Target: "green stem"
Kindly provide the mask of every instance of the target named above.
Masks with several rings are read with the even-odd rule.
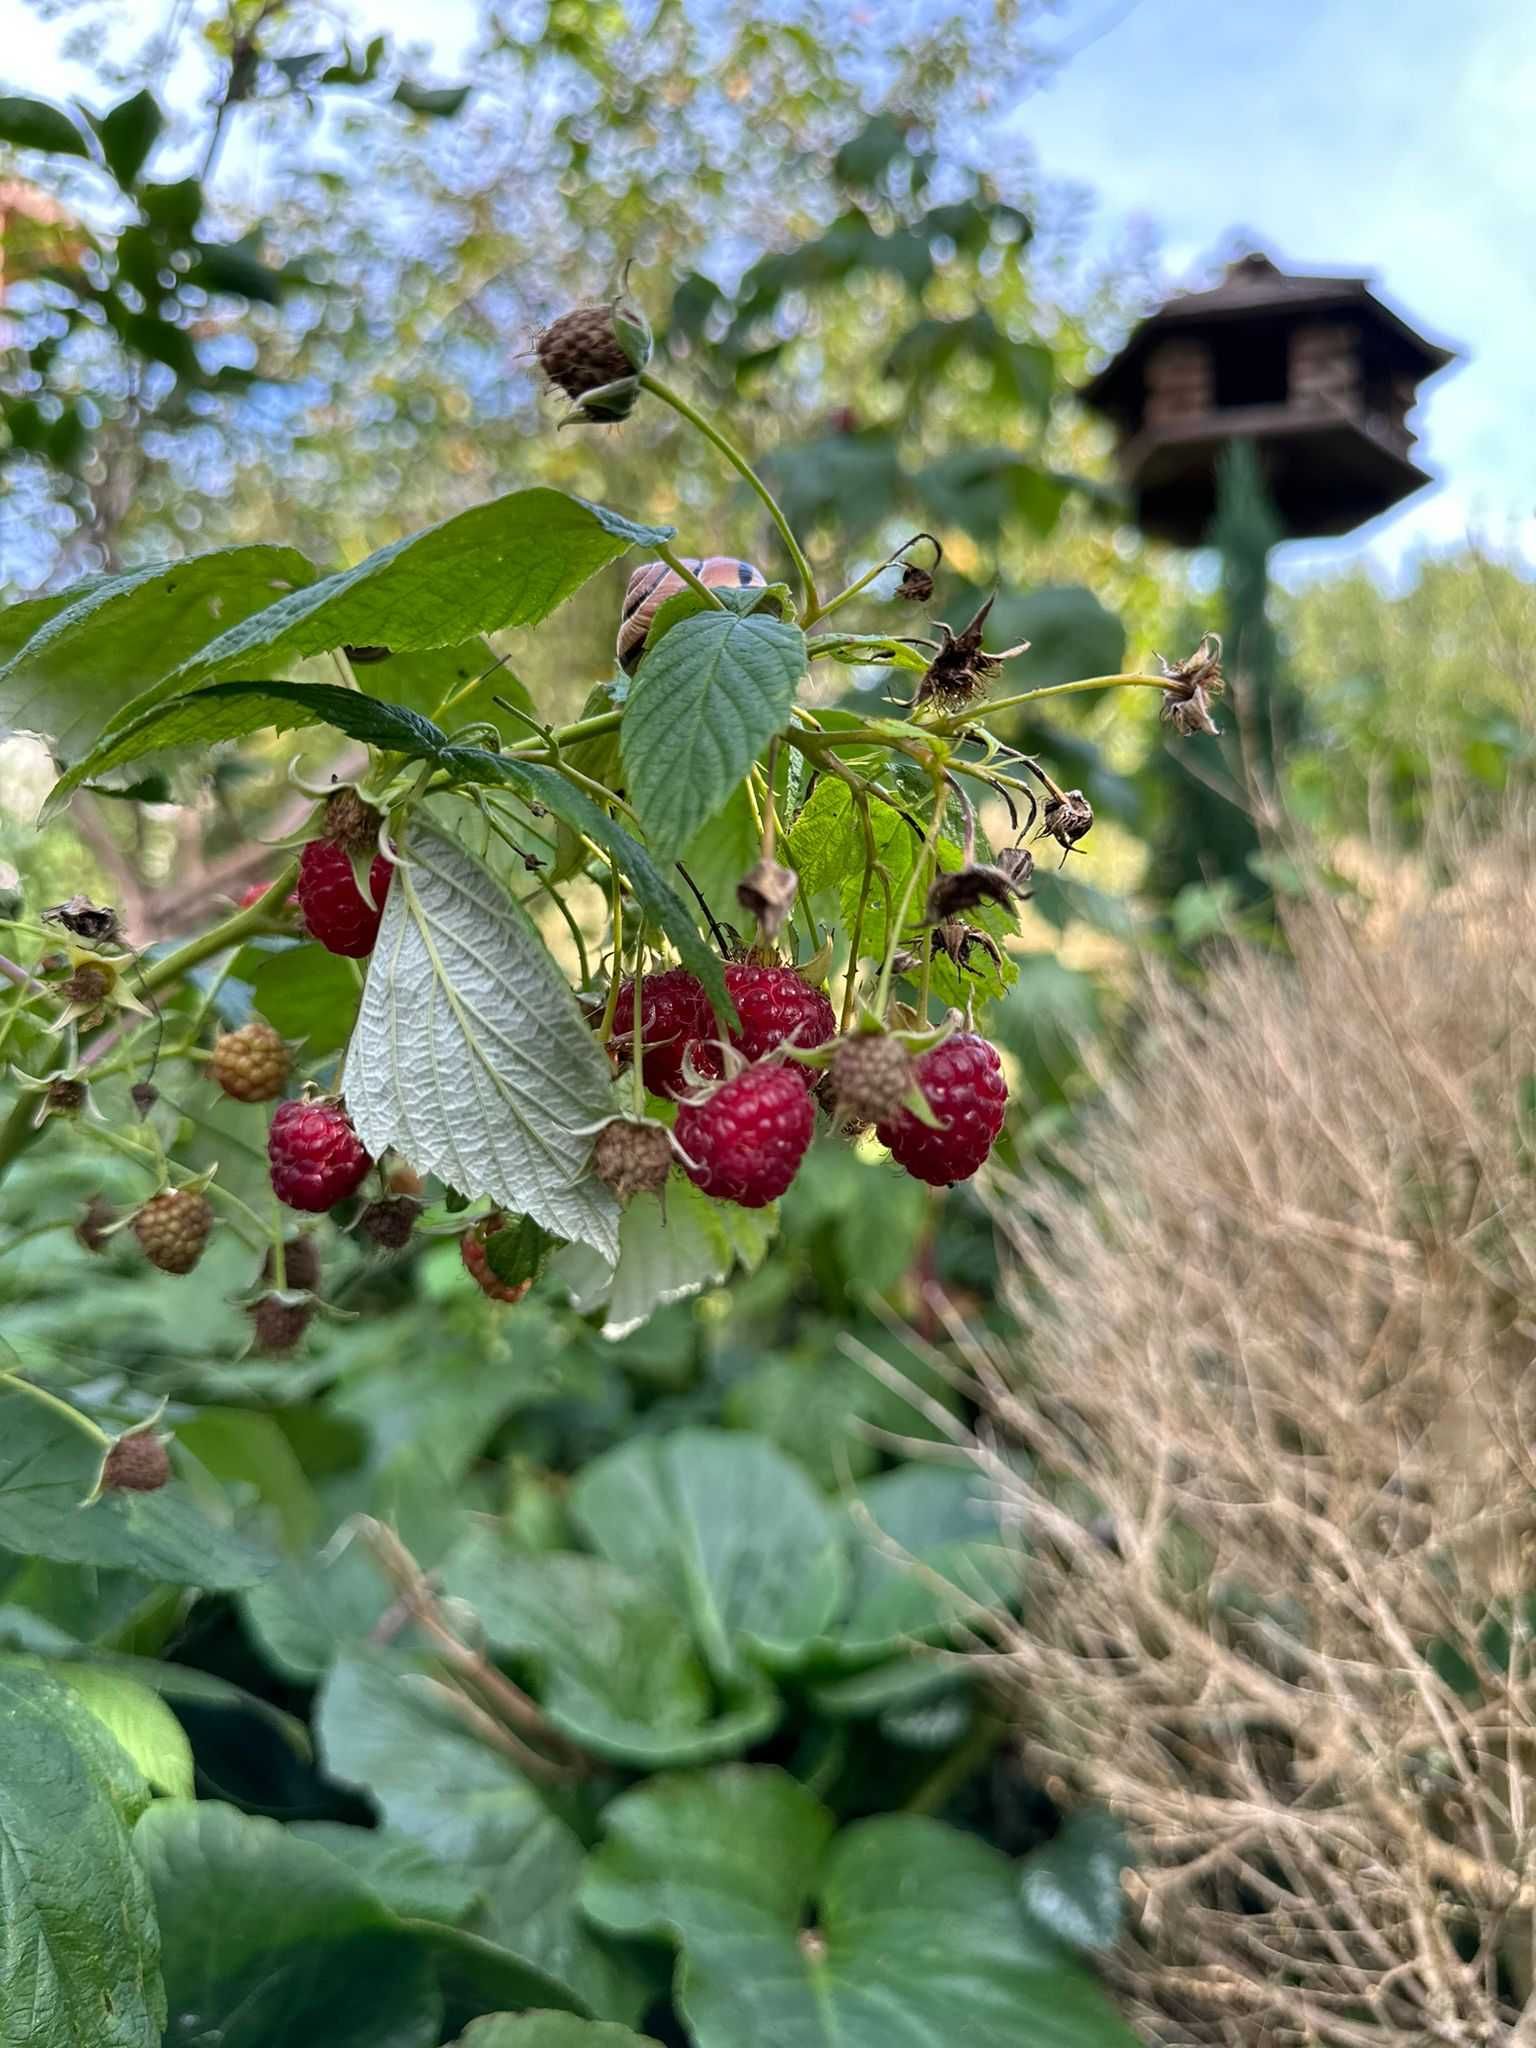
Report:
[[[617,863],[611,862],[611,915],[612,961],[609,985],[600,1034],[602,1043],[606,1045],[613,1035],[615,1016],[622,978],[622,880]],[[639,1015],[638,999],[635,1005],[635,1015]]]
[[[942,769],[934,772],[935,802],[933,817],[919,853],[910,870],[897,913],[887,932],[885,956],[875,994],[874,1007],[877,1015],[883,1020],[885,1016],[896,955],[900,947],[901,936],[918,882],[937,846],[947,808],[948,788]]]
[[[782,509],[743,453],[708,419],[679,394],[649,372],[642,372],[639,379],[640,386],[674,410],[708,440],[758,496],[773,520],[793,564],[802,589],[802,620],[814,617],[819,609],[813,573]]]
[[[289,863],[260,899],[248,909],[238,912],[145,969],[140,986],[142,991],[151,993],[179,979],[204,960],[229,947],[236,946],[247,937],[273,929],[273,917],[284,904],[297,878],[297,861]]]
[[[987,1761],[1005,1739],[1008,1729],[1002,1720],[983,1712],[966,1735],[904,1803],[902,1810],[907,1813],[932,1815],[941,1811],[951,1799]]]
[[[981,704],[972,710],[951,714],[934,722],[932,730],[943,733],[953,732],[977,721],[978,716],[990,717],[1001,711],[1059,696],[1125,686],[1153,688],[1165,693],[1168,688],[1168,679],[1136,674],[1116,674],[1082,679],[1058,685],[1045,686]]]
[[[653,549],[658,558],[690,587],[705,600],[707,607],[715,609],[725,609],[722,599],[669,547],[659,544]]]
[[[88,1417],[68,1403],[34,1383],[12,1372],[0,1370],[0,1381],[55,1411],[88,1436],[103,1453],[110,1449],[113,1439]]]

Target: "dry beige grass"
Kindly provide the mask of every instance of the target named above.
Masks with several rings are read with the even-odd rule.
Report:
[[[1437,896],[1414,881],[1364,918],[1316,902],[1293,922],[1291,956],[1235,956],[1196,997],[1152,986],[1134,1068],[1060,1169],[998,1190],[1019,1339],[989,1347],[956,1330],[993,1430],[979,1445],[1031,1550],[1029,1606],[1000,1663],[1034,1767],[1114,1807],[1140,1843],[1130,1937],[1113,1966],[1149,2039],[1182,2044],[1536,2043],[1536,1113],[1536,843],[1519,824]]]

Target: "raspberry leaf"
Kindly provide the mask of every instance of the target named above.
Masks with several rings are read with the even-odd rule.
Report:
[[[807,664],[805,638],[797,626],[758,611],[744,617],[723,609],[682,618],[642,660],[627,703],[620,739],[629,792],[654,847],[668,858],[677,855],[743,777],[770,736],[785,722]]]
[[[609,1266],[583,1246],[570,1246],[553,1260],[551,1269],[581,1314],[605,1310],[602,1334],[611,1341],[627,1336],[646,1322],[658,1307],[693,1296],[724,1281],[738,1262],[749,1272],[759,1265],[777,1229],[777,1207],[749,1211],[713,1202],[675,1172],[665,1189],[665,1206],[656,1195],[637,1195],[620,1217],[618,1266]]]
[[[583,2020],[567,2014],[539,2012],[519,2015],[495,2014],[476,2020],[450,2048],[657,2048],[652,2037],[643,2037],[618,2024]]]
[[[57,755],[70,759],[105,722],[121,726],[144,683],[194,655],[213,635],[313,583],[316,572],[304,555],[287,546],[255,544],[210,552],[180,562],[155,564],[112,577],[93,578],[60,595],[18,608],[36,628],[0,668],[0,727],[36,732],[49,739]]]
[[[618,1257],[618,1205],[589,1169],[592,1128],[614,1113],[609,1063],[529,917],[480,863],[429,824],[416,823],[389,894],[344,1072],[343,1090],[361,1141],[376,1158],[392,1144],[421,1171],[534,1219],[559,1238],[589,1245],[612,1265]]]
[[[803,1785],[776,1768],[730,1766],[652,1782],[622,1795],[606,1809],[608,1838],[592,1859],[581,1898],[588,1917],[617,1935],[666,1935],[682,1952],[676,1993],[697,2048],[888,2048],[891,2013],[899,2013],[905,2048],[1017,2048],[1134,2048],[1134,2038],[1091,1975],[1018,1910],[1015,1871],[1008,1858],[979,1838],[919,1815],[885,1815],[833,1832],[833,1818]]]

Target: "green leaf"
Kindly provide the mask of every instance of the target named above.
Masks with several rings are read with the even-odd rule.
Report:
[[[89,145],[74,121],[62,110],[46,102],[29,97],[0,95],[0,141],[21,148],[87,157],[90,153]]]
[[[101,1453],[78,1428],[28,1396],[0,1391],[0,1549],[75,1563],[133,1571],[146,1577],[217,1590],[252,1586],[272,1568],[273,1559],[200,1512],[178,1480],[151,1494],[117,1493],[82,1507],[96,1480]]]
[[[410,1919],[427,1919],[454,1926],[469,1918],[483,1902],[478,1885],[416,1842],[387,1830],[358,1827],[336,1822],[300,1822],[290,1823],[288,1832],[298,1839],[314,1843],[333,1855],[368,1886],[393,1912]]]
[[[144,88],[94,122],[106,164],[125,192],[134,185],[164,125],[164,118],[152,93]]]
[[[1108,1950],[1117,1941],[1124,1921],[1126,1902],[1121,1873],[1134,1861],[1125,1831],[1114,1817],[1104,1810],[1085,1810],[1068,1816],[1056,1836],[1024,1860],[1019,1881],[1019,1900],[1027,1924],[1070,1947],[1090,1952]]]
[[[583,792],[552,768],[471,747],[449,747],[438,758],[440,766],[461,783],[493,783],[513,789],[526,802],[539,804],[569,827],[586,835],[616,860],[652,926],[658,928],[675,946],[682,964],[697,976],[728,1023],[737,1021],[724,979],[724,964],[716,951],[700,937],[696,920],[646,849]]]
[[[375,1156],[393,1144],[417,1167],[468,1193],[488,1195],[513,1214],[529,1214],[559,1238],[588,1244],[612,1263],[618,1256],[618,1205],[590,1170],[591,1130],[614,1111],[609,1062],[526,912],[459,846],[420,820],[414,824],[386,904],[344,1073],[343,1089],[361,1140]]]
[[[286,1038],[302,1041],[304,1058],[318,1058],[339,1050],[348,1042],[361,995],[349,961],[315,944],[302,944],[269,954],[251,977],[253,1007]]]
[[[51,1674],[69,1688],[115,1740],[150,1785],[160,1792],[189,1799],[193,1796],[194,1770],[191,1746],[179,1720],[156,1693],[119,1669],[76,1662],[61,1662],[51,1666]]]
[[[33,603],[14,608],[37,620],[36,630],[0,668],[0,725],[42,735],[67,760],[106,723],[123,724],[128,701],[204,644],[213,632],[270,604],[276,593],[291,592],[313,580],[313,566],[293,548],[261,544],[229,548],[170,563],[158,563],[108,578],[93,578],[65,593],[58,608],[42,618]]]
[[[847,1581],[843,1549],[834,1517],[803,1472],[769,1444],[741,1433],[710,1429],[685,1429],[660,1437],[632,1441],[598,1459],[579,1476],[570,1496],[574,1519],[600,1553],[654,1583],[678,1612],[685,1614],[714,1671],[729,1678],[743,1669],[745,1651],[788,1665],[829,1625]]]
[[[461,645],[473,635],[539,624],[600,569],[635,545],[653,547],[671,536],[672,528],[637,525],[614,512],[542,485],[508,494],[382,548],[354,567],[328,576],[230,627],[135,702],[134,712],[214,678],[255,677],[345,645],[380,645],[407,650]]]
[[[433,2048],[440,2035],[441,2000],[430,1959],[364,1882],[319,1845],[300,1839],[277,1823],[213,1802],[160,1801],[139,1822],[134,1842],[153,1885],[163,1941],[162,1963],[170,2009],[165,2048],[198,2048],[215,2039],[222,2048],[421,2048]]]
[[[976,1472],[914,1462],[876,1478],[861,1488],[850,1511],[856,1537],[849,1603],[835,1633],[840,1654],[856,1663],[889,1653],[906,1642],[941,1640],[978,1607],[995,1610],[1016,1592],[1020,1575],[1016,1557],[1003,1546],[996,1502]]]
[[[651,1769],[712,1761],[739,1754],[771,1731],[780,1714],[770,1688],[751,1682],[716,1717],[712,1685],[676,1612],[641,1580],[601,1559],[569,1553],[520,1557],[497,1528],[477,1529],[443,1567],[444,1585],[474,1608],[496,1653],[528,1660],[536,1671],[537,1694],[551,1722],[589,1753],[619,1763]]]
[[[850,785],[831,775],[820,779],[799,814],[788,836],[788,858],[799,874],[801,893],[808,897],[840,884],[849,873],[862,874],[864,843],[862,828]]]
[[[604,1309],[603,1335],[612,1341],[623,1339],[646,1322],[658,1307],[693,1296],[725,1280],[738,1263],[755,1270],[777,1228],[776,1204],[755,1213],[715,1203],[675,1173],[661,1198],[647,1193],[633,1197],[620,1214],[618,1265],[611,1266],[581,1246],[567,1247],[550,1265],[555,1278],[568,1290],[572,1306],[582,1315]]]
[[[775,1769],[729,1766],[654,1782],[617,1798],[604,1814],[609,1836],[592,1860],[581,1897],[589,1916],[616,1933],[666,1935],[683,1951],[675,1994],[696,2048],[890,2048],[895,2014],[903,2048],[1020,2048],[1135,2048],[1092,1977],[1027,1927],[1017,1908],[1013,1867],[990,1845],[922,1816],[892,1816],[861,1822],[832,1837],[832,1818],[800,1784]]]
[[[442,88],[426,87],[402,78],[397,84],[392,97],[396,103],[415,113],[430,117],[445,118],[457,114],[473,89],[469,86]]]
[[[642,1995],[629,1967],[613,1956],[576,1911],[575,1893],[585,1853],[575,1832],[552,1812],[528,1780],[449,1715],[427,1683],[399,1658],[359,1649],[338,1659],[318,1698],[315,1725],[326,1769],[334,1779],[368,1791],[391,1829],[421,1844],[477,1885],[487,1903],[468,1931],[522,1969],[527,1987],[513,2000],[504,1995],[496,2002],[545,2005],[627,2019],[637,2016]]]
[[[191,747],[204,748],[270,728],[281,731],[327,724],[359,741],[413,757],[434,755],[446,742],[446,734],[416,712],[337,685],[264,682],[214,684],[158,705],[109,733],[61,778],[50,793],[40,819],[46,823],[78,786],[154,751]]]
[[[128,1830],[148,1801],[148,1790],[121,1750],[69,1688],[28,1663],[0,1659],[0,2038],[26,2048],[159,2048],[166,2010],[153,1905]]]
[[[640,2037],[624,2027],[609,2023],[589,2021],[562,2014],[537,2012],[518,2015],[490,2015],[475,2021],[450,2048],[657,2048],[651,2037]]]
[[[682,620],[642,660],[627,703],[620,738],[629,794],[654,846],[675,856],[745,774],[768,739],[785,721],[808,662],[800,628],[761,612],[741,617],[730,611],[708,611]]]

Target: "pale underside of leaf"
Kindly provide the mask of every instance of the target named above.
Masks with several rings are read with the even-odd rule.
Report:
[[[531,1215],[554,1235],[589,1246],[611,1266],[619,1255],[619,1207],[589,1166],[593,1128],[614,1112],[611,1070],[576,1000],[525,912],[464,849],[425,823],[416,824],[388,899],[345,1069],[344,1095],[362,1141],[375,1156],[392,1145],[421,1172],[433,1173],[467,1194],[488,1195],[510,1213]]]

